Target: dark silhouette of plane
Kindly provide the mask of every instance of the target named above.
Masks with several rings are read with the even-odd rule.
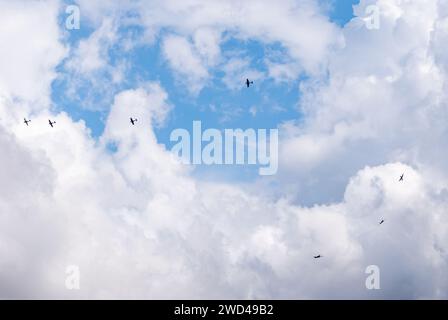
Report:
[[[322,257],[320,254],[316,256],[314,256],[314,259],[318,259]]]
[[[54,120],[53,123],[50,119],[49,121],[49,125],[53,128],[54,124],[56,124],[56,123]]]
[[[246,79],[246,85],[248,89],[252,83],[253,85],[253,81],[249,81],[249,79]]]
[[[130,121],[132,125],[135,125],[135,122],[139,121],[137,119],[133,119],[131,116]]]
[[[386,220],[382,219],[379,224],[380,224],[380,225],[384,223],[385,221]]]
[[[400,176],[400,177],[399,181],[403,181],[404,173]]]
[[[26,118],[24,118],[24,122],[28,127],[29,123],[30,122],[32,121],[30,120],[26,120]]]

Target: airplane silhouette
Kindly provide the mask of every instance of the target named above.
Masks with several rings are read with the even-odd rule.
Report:
[[[54,124],[56,124],[56,123],[54,120],[53,123],[50,119],[49,121],[49,125],[53,128]]]
[[[380,224],[380,225],[384,223],[385,221],[386,220],[382,219],[379,224]]]
[[[134,118],[130,117],[130,121],[132,125],[135,125],[135,122],[139,121],[136,119],[132,119]]]
[[[30,122],[32,121],[30,120],[26,120],[26,118],[24,118],[24,122],[28,127],[29,123]]]
[[[253,85],[253,81],[249,81],[249,79],[246,79],[246,85],[248,89],[252,83]]]
[[[314,256],[314,259],[317,259],[322,257],[320,254],[316,256]]]
[[[400,176],[400,177],[399,181],[403,181],[404,173]]]

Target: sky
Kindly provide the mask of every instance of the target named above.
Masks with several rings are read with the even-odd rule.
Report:
[[[0,298],[123,299],[444,299],[448,297],[448,207],[447,122],[448,118],[447,73],[448,6],[443,0],[229,0],[225,1],[183,0],[64,1],[0,0],[0,245]],[[201,121],[204,129],[278,129],[278,171],[268,177],[259,175],[259,165],[185,165],[172,156],[170,134],[180,127],[192,133],[193,121]],[[366,288],[366,268],[373,265],[380,270],[380,289]],[[67,28],[68,5],[79,9],[79,28]],[[66,287],[73,265],[78,274],[78,288]],[[247,77],[254,82],[248,89],[244,84]],[[138,118],[136,125],[129,124],[129,117]],[[48,125],[48,119],[57,121],[53,128]],[[374,18],[370,14],[372,8],[379,13]],[[378,24],[373,28],[369,23],[373,18]]]
[[[154,129],[158,141],[170,147],[174,144],[169,138],[172,131],[177,128],[185,128],[191,132],[193,120],[202,120],[204,128],[217,128],[221,130],[228,128],[276,128],[287,120],[301,118],[301,113],[297,102],[300,96],[299,85],[308,76],[298,70],[290,74],[280,65],[288,60],[285,53],[286,48],[281,42],[263,43],[256,39],[234,37],[230,30],[223,30],[219,47],[209,48],[211,37],[208,30],[198,32],[197,41],[202,41],[203,52],[213,56],[204,58],[212,61],[206,76],[199,75],[202,66],[196,65],[197,56],[191,56],[192,73],[172,63],[173,58],[167,57],[166,40],[160,35],[149,45],[134,41],[132,49],[121,47],[119,41],[133,41],[132,37],[137,37],[144,32],[140,25],[124,23],[114,27],[117,44],[105,44],[108,48],[103,57],[108,63],[109,70],[85,66],[91,72],[96,72],[96,82],[82,74],[76,74],[79,78],[78,83],[74,85],[72,61],[63,61],[58,67],[62,74],[52,83],[52,100],[58,108],[67,112],[75,120],[84,120],[91,133],[93,138],[98,138],[103,132],[109,108],[115,94],[123,90],[136,87],[140,82],[151,81],[159,82],[169,95],[170,103],[178,107],[173,109],[163,126]],[[197,175],[222,179],[241,180],[253,180],[257,175],[257,168],[245,167],[216,168],[208,166],[195,168]],[[360,2],[353,0],[347,1],[325,1],[320,3],[322,12],[326,14],[329,20],[341,26],[349,22],[353,15],[352,4]],[[106,34],[106,27],[96,29],[87,22],[85,27],[67,33],[65,41],[72,47],[83,46],[82,42],[105,41],[112,34]],[[246,77],[256,78],[256,85],[252,92],[243,88]],[[185,44],[170,36],[172,51]],[[230,8],[223,11],[230,16],[235,16],[238,9]],[[192,74],[188,83],[180,79],[186,72]],[[113,85],[105,86],[104,82],[114,82],[113,76],[121,78]],[[170,34],[168,25],[159,33]],[[62,25],[68,15],[62,14],[60,18]],[[98,63],[98,57],[91,57],[93,64]],[[179,73],[172,73],[173,69],[178,69]],[[275,76],[269,76],[274,71]],[[236,7],[241,4],[238,0]]]

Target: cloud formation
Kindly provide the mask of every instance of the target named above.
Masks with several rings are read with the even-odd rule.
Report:
[[[50,101],[50,85],[65,54],[59,30],[56,1],[33,3],[34,10],[21,8],[22,3],[0,2],[0,24],[10,23],[11,33],[0,33],[10,45],[0,56],[0,100],[0,298],[378,298],[446,298],[448,294],[448,198],[446,154],[447,134],[446,55],[443,51],[448,10],[441,0],[377,1],[383,15],[380,31],[367,30],[354,19],[340,31],[320,13],[315,1],[246,2],[207,2],[193,1],[137,2],[148,39],[164,26],[174,30],[163,38],[163,51],[174,71],[193,75],[184,79],[192,87],[207,78],[211,68],[222,62],[220,43],[223,30],[232,30],[237,38],[281,43],[310,78],[300,86],[303,121],[290,121],[282,126],[280,175],[266,183],[257,181],[248,186],[199,179],[180,163],[156,139],[155,127],[162,125],[173,109],[169,94],[156,80],[115,93],[107,116],[105,131],[95,140],[83,120],[75,121],[65,112],[55,113],[47,102],[35,107],[29,101]],[[95,42],[93,51],[77,47],[82,69],[87,72],[105,65],[98,59],[107,45]],[[381,291],[365,290],[365,267],[373,264],[381,267]],[[65,272],[68,265],[79,265],[81,274],[80,290],[66,290]],[[42,45],[29,44],[30,58],[13,54],[22,50],[9,36],[20,39],[30,38],[22,30],[31,30]],[[79,2],[95,22],[103,2]],[[20,21],[32,24],[36,10],[48,20],[38,28],[21,27]],[[14,79],[5,78],[10,70],[7,58],[17,57]],[[371,1],[361,1],[355,11],[360,15]],[[30,128],[21,123],[23,116],[33,116]],[[139,126],[128,126],[129,116],[139,118]],[[103,24],[97,23],[97,30],[86,43],[101,32]],[[48,117],[56,121],[55,129],[47,125]],[[325,256],[320,261],[312,258],[316,253]],[[405,172],[405,182],[397,181]],[[192,19],[180,19],[188,13]]]
[[[35,109],[48,106],[51,82],[56,78],[55,68],[67,52],[60,41],[60,32],[57,23],[57,16],[59,7],[57,1],[49,1],[45,3],[34,1],[30,3],[23,1],[17,1],[11,2],[1,1],[0,24],[0,41],[3,45],[0,51],[0,94],[9,98],[25,100],[33,103]]]

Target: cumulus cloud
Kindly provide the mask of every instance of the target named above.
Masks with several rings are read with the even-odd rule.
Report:
[[[297,77],[301,71],[317,74],[325,72],[325,63],[332,49],[343,44],[339,28],[332,24],[325,15],[325,9],[315,0],[290,1],[284,0],[273,3],[267,0],[259,1],[204,1],[198,0],[162,2],[150,0],[124,1],[120,10],[117,5],[111,5],[106,1],[92,1],[78,0],[87,20],[96,25],[101,25],[103,19],[112,17],[124,24],[136,24],[144,29],[143,41],[152,44],[161,38],[164,48],[164,54],[178,78],[184,79],[183,83],[193,94],[197,94],[205,85],[210,69],[216,68],[221,69],[224,65],[218,65],[221,60],[221,44],[230,35],[240,41],[254,40],[266,44],[281,44],[284,50],[284,58],[291,60],[291,65],[295,65],[294,71],[279,70],[280,66],[269,66],[272,70],[271,74],[275,79]],[[174,31],[176,36],[169,33],[165,36],[165,30]],[[125,17],[126,13],[130,13],[133,18]],[[302,68],[296,68],[299,63]]]
[[[332,55],[329,64],[329,78],[314,79],[301,84],[302,93],[300,107],[304,115],[304,121],[283,131],[286,137],[281,157],[284,181],[291,182],[289,190],[294,190],[309,202],[335,201],[342,196],[341,190],[351,176],[366,165],[377,165],[390,161],[400,161],[420,167],[438,168],[441,175],[445,176],[445,166],[440,160],[442,156],[433,145],[445,145],[446,132],[440,119],[446,119],[445,91],[446,73],[431,49],[440,37],[440,32],[433,32],[433,24],[440,20],[437,13],[438,1],[416,2],[378,1],[381,13],[381,29],[371,30],[359,25],[355,19],[344,28],[346,46]],[[372,2],[362,1],[354,10],[360,15],[364,13],[363,8]]]
[[[80,41],[71,57],[67,67],[79,73],[91,73],[107,66],[109,58],[108,55],[108,51],[113,43],[116,41],[116,27],[111,20],[107,19],[102,21],[101,26],[96,30],[86,39]]]
[[[39,2],[16,1],[12,2],[0,1],[0,22],[0,41],[2,45],[0,51],[0,95],[11,99],[19,98],[33,103],[33,108],[38,109],[46,106],[49,102],[50,85],[56,76],[54,69],[67,52],[59,40],[61,33],[57,25],[57,15],[59,7],[57,1]]]
[[[325,60],[331,48],[339,44],[338,28],[331,24],[323,14],[322,9],[316,1],[279,1],[274,4],[270,1],[243,1],[237,0],[222,2],[207,2],[196,0],[189,1],[174,1],[161,3],[156,1],[140,1],[138,6],[141,11],[143,25],[150,30],[156,32],[165,27],[173,28],[178,32],[185,35],[192,35],[200,28],[208,28],[217,32],[229,31],[234,33],[240,39],[255,39],[265,43],[274,43],[279,42],[287,48],[289,55],[300,62],[310,72],[318,71]],[[182,19],[188,14],[189,19]]]
[[[96,141],[83,121],[76,122],[63,112],[56,114],[48,108],[32,109],[25,99],[49,99],[49,90],[20,89],[0,81],[0,168],[0,298],[395,298],[447,298],[448,292],[447,224],[448,187],[446,181],[446,97],[444,93],[446,73],[442,51],[446,10],[437,0],[406,1],[377,1],[384,13],[381,33],[350,24],[344,28],[345,47],[335,52],[328,62],[329,77],[315,76],[302,85],[301,107],[305,117],[303,123],[289,122],[282,131],[281,175],[271,181],[281,186],[269,197],[264,197],[273,190],[260,183],[249,186],[198,180],[157,141],[154,128],[164,122],[172,108],[168,93],[159,83],[153,82],[117,93],[114,97],[102,136]],[[334,29],[324,18],[311,15],[312,2],[303,1],[299,10],[286,1],[269,5],[274,17],[259,14],[268,2],[251,3],[256,11],[248,14],[247,24],[252,27],[240,31],[242,36],[282,41],[310,72],[327,59],[324,49]],[[186,11],[194,13],[186,24],[187,30],[219,20],[220,9],[213,6],[193,6],[197,1],[156,3],[171,13],[158,16],[159,22],[172,16],[170,23],[175,26]],[[206,31],[192,41],[183,35],[166,37],[166,44],[174,46],[180,55],[198,63],[199,56],[214,65],[219,53],[213,36]],[[48,87],[62,54],[50,62],[40,55],[32,59]],[[365,288],[365,268],[372,263],[381,267],[381,291],[370,291]],[[327,35],[311,43],[316,31],[293,40],[280,33],[280,27],[293,27],[298,31],[313,27]],[[80,266],[80,290],[67,290],[64,285],[67,265]],[[26,127],[20,123],[24,114],[33,114],[32,126]],[[56,32],[50,34],[57,50],[62,48]],[[57,30],[56,19],[48,19],[49,28]],[[130,116],[138,118],[138,126],[129,126]],[[298,16],[304,19],[303,24],[289,25]],[[17,69],[20,77],[29,75],[29,69]],[[53,129],[46,124],[50,117],[58,123]],[[361,58],[375,59],[379,53],[373,67]],[[284,18],[280,26],[271,24],[280,16]],[[323,260],[312,259],[314,254],[323,254]],[[361,1],[358,9],[371,2]],[[405,182],[397,181],[404,172]]]
[[[163,44],[163,52],[171,67],[173,69],[179,73],[184,82],[192,93],[197,94],[205,84],[209,76],[207,69],[203,66],[200,58],[187,39],[183,37],[171,35],[165,38]]]
[[[110,107],[114,94],[119,91],[120,86],[126,82],[128,64],[122,59],[111,59],[111,52],[118,47],[122,46],[124,51],[130,50],[119,32],[119,23],[114,20],[114,17],[105,17],[97,28],[86,38],[82,39],[75,45],[71,49],[70,55],[63,65],[65,73],[60,75],[59,80],[65,81],[66,87],[65,92],[70,99],[86,109],[97,110],[102,110]]]

